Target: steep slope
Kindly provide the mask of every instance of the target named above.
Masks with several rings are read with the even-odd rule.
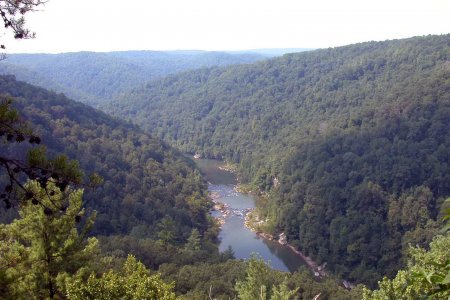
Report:
[[[25,119],[32,123],[35,133],[41,137],[50,154],[63,153],[79,161],[81,167],[86,173],[97,172],[104,178],[104,184],[99,188],[94,190],[86,189],[85,196],[89,207],[98,210],[94,233],[107,235],[122,234],[145,238],[160,239],[163,224],[167,225],[164,230],[170,234],[172,243],[184,243],[189,236],[193,228],[197,228],[201,234],[208,230],[209,223],[208,219],[209,203],[206,197],[206,186],[192,162],[159,140],[143,133],[135,126],[112,118],[103,113],[88,106],[71,100],[60,94],[56,94],[40,88],[17,81],[11,76],[0,76],[0,92],[15,97],[14,105]],[[21,154],[17,150],[1,147],[7,151]]]
[[[450,194],[449,176],[450,116],[449,46],[450,34],[381,42],[373,42],[289,55],[249,65],[203,69],[170,76],[158,81],[154,81],[111,104],[109,111],[133,121],[184,151],[226,159],[238,164],[243,179],[269,193],[260,202],[260,214],[267,219],[266,230],[274,232],[285,231],[290,242],[320,262],[328,261],[332,270],[352,280],[373,283],[384,273],[392,274],[401,264],[402,253],[409,243],[427,245],[437,226],[436,221],[441,200]]]
[[[64,96],[16,80],[11,76],[0,76],[0,94],[8,94],[15,97],[14,105],[31,124],[36,134],[40,135],[50,154],[62,152],[79,161],[82,168],[88,172],[97,171],[104,177],[105,183],[97,190],[86,189],[84,194],[88,207],[98,210],[94,233],[108,236],[99,236],[103,254],[111,256],[99,263],[100,268],[107,265],[114,268],[129,254],[134,255],[152,269],[157,269],[168,282],[176,282],[175,291],[185,299],[204,299],[211,296],[211,288],[216,299],[227,299],[236,296],[235,283],[239,280],[244,280],[249,264],[241,260],[232,260],[232,250],[217,254],[217,247],[210,242],[216,237],[207,217],[209,203],[206,199],[204,182],[193,168],[192,162],[159,140],[144,134],[135,126],[112,118],[88,106],[68,99]],[[261,261],[263,281],[269,288],[288,279],[291,287],[302,286],[296,296],[310,298],[320,293],[326,298],[332,295],[334,299],[356,299],[361,291],[347,291],[334,278],[317,283],[307,271],[290,274],[272,270]],[[1,146],[2,155],[23,157],[23,148],[14,143]],[[4,220],[4,211],[3,202],[0,206],[0,225]],[[12,257],[16,262],[21,255]],[[9,283],[9,276],[2,281]]]
[[[66,94],[70,97],[86,103],[96,105],[109,100],[115,95],[141,85],[153,79],[185,70],[208,66],[222,66],[226,65],[248,63],[264,59],[267,55],[252,53],[239,53],[233,54],[221,52],[192,51],[188,52],[128,51],[103,53],[85,52],[54,54],[14,54],[8,55],[7,59],[0,64],[0,74],[14,74],[18,79]]]

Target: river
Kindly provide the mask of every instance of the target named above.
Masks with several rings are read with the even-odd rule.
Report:
[[[209,183],[209,191],[218,196],[218,201],[227,205],[231,213],[225,218],[225,222],[222,226],[219,236],[220,241],[219,250],[223,252],[231,246],[237,259],[248,259],[252,253],[258,253],[272,268],[283,271],[295,271],[304,264],[303,260],[294,252],[286,246],[284,246],[275,241],[270,241],[260,237],[244,226],[244,215],[247,210],[255,207],[255,199],[251,196],[234,191],[237,181],[235,174],[218,168],[223,166],[223,162],[217,160],[201,159],[196,159],[195,161],[205,176]],[[214,211],[212,215],[219,216],[220,212]]]

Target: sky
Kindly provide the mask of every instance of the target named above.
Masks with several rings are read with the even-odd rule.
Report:
[[[432,34],[443,34],[450,33],[450,0],[307,0],[173,0],[50,0],[38,10],[25,16],[29,28],[36,33],[36,39],[15,41],[10,32],[3,31],[0,37],[7,48],[7,53],[55,53],[81,51],[165,50],[195,49],[200,50],[242,50],[268,48],[327,48],[367,41],[395,39]]]

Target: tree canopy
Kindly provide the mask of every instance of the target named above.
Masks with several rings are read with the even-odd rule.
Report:
[[[261,217],[268,220],[267,229],[278,232],[284,231],[291,243],[321,263],[327,261],[330,269],[346,278],[373,284],[384,274],[394,275],[402,263],[409,243],[426,246],[437,231],[439,209],[444,198],[449,195],[449,115],[448,44],[449,34],[382,42],[373,42],[287,55],[253,64],[218,68],[206,68],[169,76],[163,79],[150,82],[145,86],[114,101],[107,110],[118,116],[129,119],[183,151],[226,160],[236,164],[242,180],[251,184],[264,195],[258,206]]]
[[[66,197],[60,189],[50,182],[44,190],[37,181],[31,181],[26,184],[27,189],[32,191],[40,204],[27,202],[20,206],[19,213],[20,217],[9,224],[0,224],[0,237],[1,241],[0,262],[1,268],[0,273],[1,297],[7,299],[23,299],[27,298],[36,299],[64,297],[64,292],[58,282],[63,277],[73,274],[82,267],[86,267],[89,262],[93,261],[99,252],[98,243],[95,238],[87,238],[87,234],[96,215],[85,216],[85,211],[82,207],[82,190],[74,190]],[[51,211],[46,207],[65,207],[59,211]],[[82,226],[76,226],[79,222]]]
[[[55,54],[10,54],[0,65],[0,74],[13,74],[20,80],[46,88],[65,93],[70,98],[95,106],[103,106],[115,97],[148,82],[168,75],[202,67],[221,66],[236,64],[249,63],[264,59],[266,56],[253,53],[235,53],[196,51],[189,52],[173,51],[125,51],[121,52],[108,52],[104,53],[82,52]]]

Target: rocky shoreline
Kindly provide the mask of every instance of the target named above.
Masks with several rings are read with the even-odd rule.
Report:
[[[220,196],[217,192],[210,192],[209,195],[214,204],[211,210],[211,212],[219,212],[221,216],[213,216],[217,221],[220,226],[222,226],[225,222],[226,217],[228,216],[230,212],[229,207],[228,205],[223,203],[217,200],[221,197]]]
[[[220,194],[216,192],[211,192],[210,196],[214,204],[211,213],[217,212],[220,216],[215,216],[221,226],[225,223],[225,219],[231,214],[233,214],[243,218],[245,227],[254,232],[258,236],[264,239],[272,241],[276,241],[280,244],[287,247],[302,259],[307,267],[312,271],[315,277],[319,278],[323,278],[327,276],[326,267],[327,263],[320,265],[311,258],[307,256],[288,242],[286,235],[283,232],[276,238],[271,234],[262,231],[256,228],[264,225],[265,221],[261,220],[256,216],[256,225],[254,220],[251,220],[250,215],[256,211],[249,208],[238,210],[232,209],[225,203],[219,202]],[[250,194],[259,197],[263,195],[254,191],[249,186],[238,184],[233,187],[233,191],[245,194]],[[227,165],[218,167],[222,170],[234,173],[236,172],[235,168],[231,165],[227,164]],[[347,289],[351,289],[355,287],[355,285],[347,280],[343,280],[342,284]],[[196,155],[197,159],[201,158],[200,155]],[[278,184],[278,180],[276,177],[275,179]]]
[[[254,232],[261,238],[272,241],[275,240],[280,244],[289,248],[303,260],[309,269],[313,272],[316,277],[321,278],[325,277],[327,275],[325,269],[326,263],[319,265],[312,259],[288,243],[286,235],[283,233],[279,234],[277,239],[271,234],[261,231],[257,227],[264,225],[265,221],[261,220],[256,215],[256,221],[252,221],[251,215],[255,213],[255,209],[246,209],[239,211],[231,210],[229,206],[225,203],[219,202],[220,196],[217,192],[211,192],[210,196],[214,204],[212,212],[217,212],[221,215],[215,217],[221,227],[224,224],[226,219],[231,213],[244,218],[244,223],[245,227]],[[237,192],[255,195],[255,193],[247,188],[242,187],[239,185],[235,185],[233,189]],[[218,167],[221,170],[231,172],[235,171],[232,165],[227,164],[227,165]]]
[[[251,214],[255,212],[252,210],[246,214],[244,223],[246,227],[250,230],[254,232],[260,237],[271,241],[276,240],[280,244],[285,246],[289,248],[301,258],[312,272],[313,272],[316,277],[322,278],[328,275],[325,270],[326,264],[325,262],[323,265],[318,265],[313,259],[307,256],[292,245],[288,243],[286,235],[282,231],[277,240],[272,234],[266,233],[256,229],[252,224],[251,219]],[[258,218],[257,222],[261,225],[265,221],[260,221]]]
[[[235,171],[235,167],[229,164],[227,164],[223,166],[219,166],[218,168],[223,171],[232,172],[230,173],[235,173],[236,169]]]
[[[210,196],[214,204],[211,212],[217,212],[220,216],[214,216],[220,226],[224,224],[227,217],[231,214],[233,214],[244,218],[244,226],[255,233],[258,236],[264,239],[272,241],[276,240],[280,244],[289,248],[304,261],[307,267],[313,272],[316,277],[321,278],[327,276],[325,269],[326,263],[319,265],[312,259],[288,243],[286,235],[283,233],[279,234],[277,238],[270,234],[259,230],[257,227],[264,225],[265,221],[261,220],[256,216],[256,220],[252,220],[252,215],[256,211],[253,209],[234,210],[230,208],[228,204],[219,201],[220,197],[219,193],[211,191]]]
[[[247,213],[251,211],[251,209],[250,208],[240,209],[231,209],[227,203],[223,203],[217,200],[221,197],[220,196],[217,192],[212,192],[211,191],[210,196],[214,204],[212,209],[211,210],[212,214],[213,212],[217,212],[221,215],[217,216],[213,216],[218,222],[221,227],[225,222],[226,218],[230,215],[234,215],[239,217],[244,218]]]

